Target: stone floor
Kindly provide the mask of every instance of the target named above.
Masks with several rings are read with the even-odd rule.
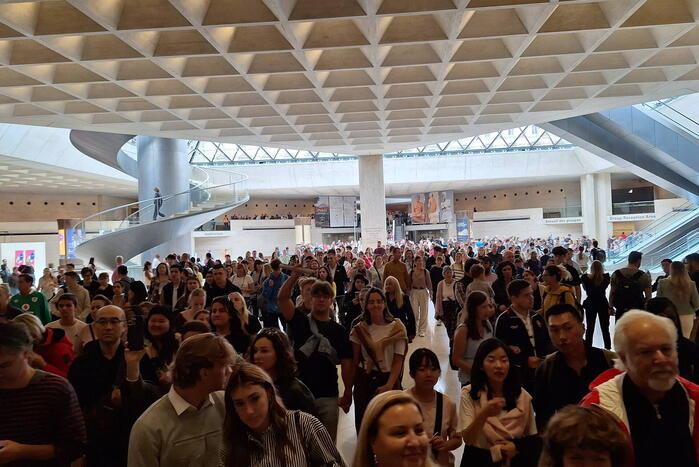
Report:
[[[457,376],[457,372],[451,369],[448,363],[448,357],[449,349],[448,340],[444,326],[437,326],[434,317],[434,309],[430,302],[430,315],[426,337],[417,337],[409,347],[407,356],[405,360],[405,368],[403,378],[403,387],[407,389],[412,386],[413,382],[408,373],[408,360],[411,353],[417,348],[426,347],[434,351],[439,358],[442,371],[442,375],[435,389],[448,395],[456,402],[458,411],[461,388]],[[346,463],[350,466],[353,459],[356,445],[356,434],[354,420],[354,411],[352,407],[347,414],[341,411],[339,421],[337,440],[337,446]],[[594,345],[602,348],[602,338],[598,323],[595,330]],[[456,461],[455,466],[460,464],[463,446],[455,452]],[[613,335],[613,319],[610,327]]]

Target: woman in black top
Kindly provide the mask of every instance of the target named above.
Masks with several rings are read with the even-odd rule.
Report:
[[[392,316],[401,320],[405,326],[407,331],[408,341],[412,342],[416,335],[416,324],[409,297],[408,295],[402,292],[399,281],[394,277],[389,275],[384,282],[384,288],[386,296],[387,304],[388,309]]]
[[[513,263],[508,261],[501,261],[496,268],[497,279],[492,284],[492,288],[495,294],[495,300],[497,312],[500,313],[508,309],[510,305],[509,295],[507,291],[507,287],[514,277],[515,267]]]
[[[611,349],[611,340],[609,330],[609,326],[610,306],[607,297],[606,291],[610,284],[610,275],[604,272],[603,264],[596,260],[591,263],[590,272],[582,276],[582,286],[586,293],[587,297],[583,302],[586,318],[586,335],[585,339],[588,346],[592,345],[596,319],[598,315],[604,342],[605,349]]]
[[[316,410],[313,395],[306,385],[297,378],[297,364],[292,351],[291,345],[286,335],[281,331],[275,328],[265,328],[253,338],[249,353],[248,360],[266,371],[272,379],[287,409],[292,410],[299,410],[316,416]]]
[[[211,307],[210,323],[213,331],[217,334],[225,337],[239,354],[243,355],[248,351],[251,339],[249,334],[245,329],[239,316],[236,312],[230,300],[225,296],[220,296],[213,299]]]

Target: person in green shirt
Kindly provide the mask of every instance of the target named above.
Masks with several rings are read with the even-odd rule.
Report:
[[[24,312],[28,312],[38,317],[45,326],[47,324],[53,320],[46,298],[41,292],[36,291],[32,291],[33,279],[31,275],[27,274],[20,274],[18,278],[18,285],[19,293],[11,297],[10,302],[11,306]]]

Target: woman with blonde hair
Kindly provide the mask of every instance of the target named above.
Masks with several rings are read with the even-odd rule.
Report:
[[[186,322],[194,320],[197,313],[205,308],[206,300],[206,291],[202,288],[196,288],[190,292],[188,299],[188,307],[184,310],[175,315],[174,322],[175,331],[179,332],[180,329]]]
[[[402,391],[393,390],[378,395],[372,399],[367,407],[361,427],[359,431],[353,467],[397,467],[406,465],[406,461],[416,467],[431,467],[437,465],[428,457],[429,449],[429,441],[423,425],[424,417],[420,407],[413,397]],[[395,431],[402,434],[398,437],[394,436]]]
[[[232,304],[234,309],[238,315],[243,326],[249,335],[257,334],[262,327],[258,319],[248,311],[247,305],[242,294],[238,292],[234,292],[227,295]]]
[[[67,377],[67,373],[74,358],[73,345],[66,335],[65,330],[58,328],[48,328],[43,325],[38,317],[30,313],[23,313],[13,319],[13,322],[22,324],[27,330],[33,341],[33,351],[29,356],[29,363],[31,367],[55,374],[63,377]]]
[[[695,317],[695,313],[699,308],[699,293],[694,283],[690,278],[684,263],[677,261],[673,261],[670,267],[670,276],[665,279],[661,279],[658,283],[657,296],[669,298],[676,307],[679,315],[684,337],[691,339],[690,335],[693,327]]]
[[[396,277],[390,276],[384,280],[383,286],[387,302],[388,309],[392,316],[401,320],[406,328],[409,344],[416,337],[416,325],[409,296],[402,291],[400,284]]]
[[[225,391],[225,415],[223,431],[223,443],[220,456],[219,466],[225,467],[286,465],[293,466],[346,466],[328,432],[318,419],[304,412],[287,410],[280,398],[271,378],[265,371],[252,363],[242,362],[234,366]]]
[[[393,317],[388,310],[384,293],[380,289],[372,288],[367,292],[364,302],[364,310],[361,320],[351,329],[350,338],[353,349],[354,382],[348,386],[354,385],[355,422],[357,432],[360,427],[362,418],[367,405],[373,396],[389,390],[401,388],[401,375],[406,354],[408,341],[405,327],[401,321]]]

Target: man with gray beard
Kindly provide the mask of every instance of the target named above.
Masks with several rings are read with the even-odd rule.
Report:
[[[614,346],[619,358],[616,363],[617,367],[602,374],[592,385],[594,389],[583,400],[581,404],[587,406],[595,405],[614,415],[629,435],[637,467],[668,466],[697,466],[697,449],[699,445],[699,427],[697,421],[699,406],[699,386],[678,376],[678,356],[676,347],[677,331],[673,323],[667,318],[656,316],[644,311],[633,310],[626,313],[616,324]]]

